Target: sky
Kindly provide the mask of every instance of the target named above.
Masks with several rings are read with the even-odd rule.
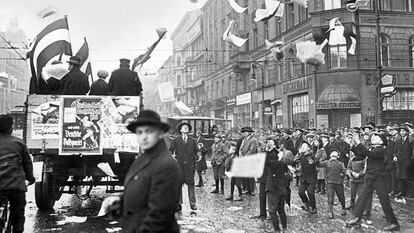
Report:
[[[143,53],[158,38],[155,29],[163,27],[167,29],[167,38],[162,40],[140,72],[155,72],[172,53],[172,43],[170,36],[186,12],[202,7],[206,0],[198,0],[196,4],[189,0],[69,0],[0,0],[0,30],[7,28],[7,22],[10,17],[17,16],[21,27],[29,39],[34,38],[47,23],[36,15],[48,6],[57,11],[57,16],[68,16],[73,53],[77,52],[83,42],[83,38],[86,37],[90,48],[90,57],[94,74],[101,69],[112,71],[119,66],[119,58],[127,58],[132,59]]]

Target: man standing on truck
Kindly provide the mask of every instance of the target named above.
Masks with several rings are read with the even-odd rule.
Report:
[[[110,92],[112,96],[139,96],[143,90],[142,89],[142,85],[138,76],[137,72],[132,71],[130,68],[130,59],[121,58],[120,61],[120,68],[114,71],[113,72],[110,78],[108,86]]]
[[[81,64],[82,60],[80,57],[74,56],[68,61],[69,65],[69,73],[64,76],[61,80],[60,82],[61,86],[60,94],[63,95],[86,95],[89,91],[90,90],[88,78],[80,69]]]
[[[0,115],[0,199],[6,198],[10,202],[11,213],[10,217],[13,233],[22,233],[24,230],[25,214],[25,204],[26,206],[25,192],[27,192],[27,187],[25,181],[29,181],[29,185],[33,184],[35,181],[33,174],[33,165],[27,147],[23,141],[11,135],[13,130],[13,118],[8,115]]]

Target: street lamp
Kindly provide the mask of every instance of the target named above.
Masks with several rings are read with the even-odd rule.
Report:
[[[259,125],[262,129],[264,126],[264,115],[265,117],[264,111],[265,107],[264,109],[264,69],[263,65],[262,65],[258,62],[254,62],[252,65],[253,70],[251,78],[252,80],[256,80],[256,88],[257,86],[257,81],[258,81],[256,77],[255,70],[256,68],[260,68],[262,73],[261,78],[262,76],[262,86],[261,88],[262,94],[261,102],[262,106],[262,116],[258,116],[260,117],[258,118],[261,119],[261,123],[260,125],[260,120],[259,121]]]

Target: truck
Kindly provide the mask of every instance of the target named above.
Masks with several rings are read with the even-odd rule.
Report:
[[[50,210],[63,193],[73,194],[82,199],[88,198],[92,188],[99,186],[106,186],[106,192],[117,192],[122,191],[123,180],[130,166],[138,154],[139,148],[135,135],[129,132],[126,128],[128,124],[136,119],[143,106],[141,96],[66,96],[44,95],[29,95],[22,111],[12,112],[12,116],[18,120],[17,132],[27,144],[30,153],[33,157],[34,173],[36,180],[34,187],[36,205],[41,210]]]

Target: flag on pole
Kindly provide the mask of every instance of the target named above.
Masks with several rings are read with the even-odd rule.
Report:
[[[61,54],[72,55],[72,51],[69,34],[69,28],[67,18],[59,19],[53,22],[44,28],[37,36],[34,40],[31,50],[29,51],[27,55],[29,59],[32,77],[30,82],[30,86],[29,93],[34,94],[48,94],[49,90],[47,84],[45,80],[41,78],[41,74],[43,67],[47,65],[50,61]]]
[[[164,28],[158,28],[160,29],[156,29],[156,31],[159,37],[155,43],[149,48],[147,52],[141,55],[134,59],[132,67],[132,70],[135,70],[135,67],[144,65],[144,63],[150,59],[150,56],[153,51],[159,43],[165,36],[167,32],[168,31]]]
[[[89,50],[88,44],[86,38],[86,37],[85,36],[84,41],[83,45],[80,48],[76,54],[76,56],[82,59],[80,66],[81,71],[85,73],[86,72],[87,64],[88,66]]]
[[[87,62],[89,63],[86,66],[85,73],[88,78],[89,84],[90,87],[94,81],[92,69],[91,64],[91,62]]]

